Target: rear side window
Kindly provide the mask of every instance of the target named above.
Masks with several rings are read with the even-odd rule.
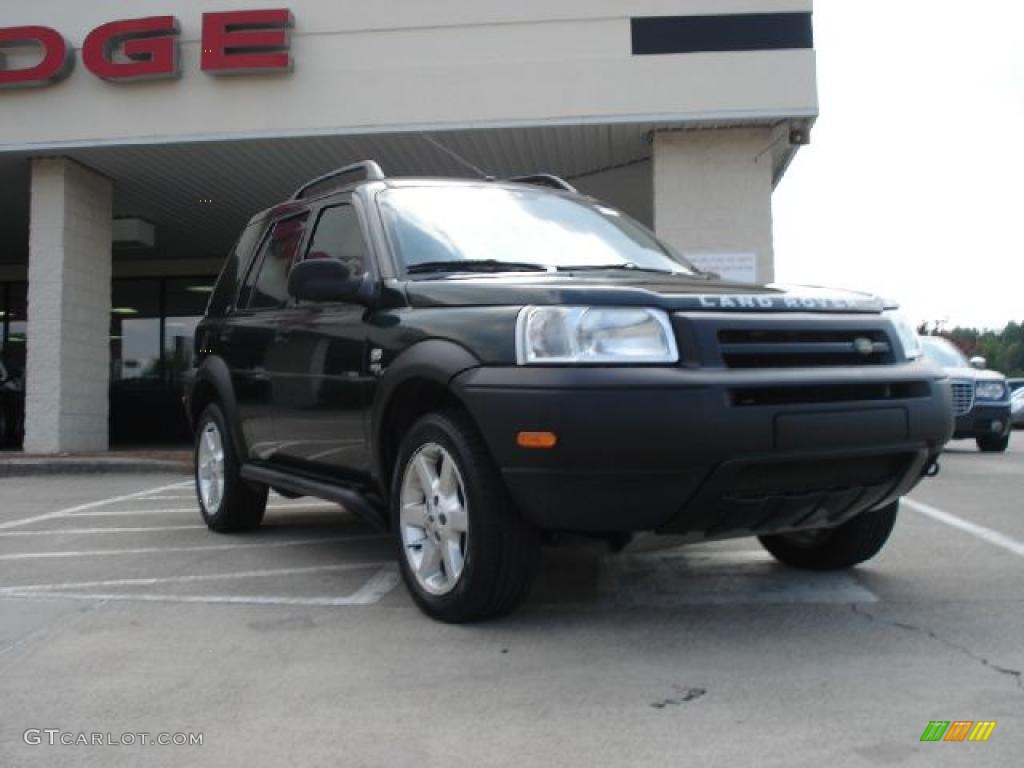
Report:
[[[346,264],[354,276],[361,276],[367,272],[367,250],[356,212],[350,204],[327,208],[322,211],[316,225],[306,259],[333,259]]]
[[[251,223],[244,231],[229,255],[218,279],[206,310],[206,314],[210,316],[223,316],[231,309],[239,288],[239,284],[246,268],[250,262],[250,257],[257,244],[262,227]]]
[[[256,269],[249,279],[251,284],[248,290],[248,298],[247,307],[252,308],[275,308],[282,307],[288,302],[287,281],[289,272],[297,254],[308,218],[307,213],[280,221],[275,224],[266,238],[256,259]]]

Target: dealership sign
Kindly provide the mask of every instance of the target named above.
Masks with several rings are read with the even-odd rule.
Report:
[[[98,26],[87,35],[81,49],[82,63],[94,76],[117,83],[174,78],[180,76],[179,23],[175,16],[154,16],[143,18],[115,21]],[[212,75],[226,75],[290,71],[292,67],[289,32],[295,22],[289,9],[205,13],[202,18],[201,70]],[[71,73],[75,62],[75,50],[60,32],[45,26],[0,27],[0,88],[42,87],[61,81]],[[41,58],[28,66],[8,65],[4,51],[27,49],[41,52]]]

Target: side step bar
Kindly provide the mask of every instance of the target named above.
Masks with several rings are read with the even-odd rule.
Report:
[[[357,514],[376,528],[382,530],[387,529],[387,516],[381,504],[376,504],[371,500],[356,492],[322,480],[282,471],[261,465],[249,463],[242,466],[240,472],[243,479],[277,488],[304,496],[311,496],[340,504],[350,511]]]

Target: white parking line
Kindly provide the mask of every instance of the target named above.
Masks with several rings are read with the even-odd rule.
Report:
[[[927,504],[906,497],[901,501],[905,505],[926,516],[967,533],[1019,556],[1024,557],[1024,543],[992,529],[979,525]]]
[[[193,482],[189,480],[133,493],[91,502],[22,519],[0,522],[0,530],[12,528],[61,517],[96,508],[125,501],[137,499],[151,493],[155,493],[185,486]]]
[[[324,544],[342,542],[352,542],[388,538],[382,534],[366,534],[341,537],[326,537],[296,540],[238,544],[183,546],[173,547],[145,547],[125,549],[112,549],[1,554],[0,561],[101,556],[182,552],[240,550],[266,548],[274,548]]]
[[[199,511],[198,506],[187,508],[141,510],[137,509],[121,510],[100,510],[78,513],[72,516],[76,518],[95,518],[118,517],[142,517],[164,513],[168,513],[198,515]]]
[[[296,575],[325,572],[360,570],[372,568],[380,568],[392,563],[379,561],[360,562],[328,565],[213,573],[209,574],[192,574],[180,576],[104,580],[22,585],[0,587],[0,592],[47,591],[102,587],[147,586],[168,583],[184,583],[278,576]]]
[[[156,514],[165,513],[169,514],[176,513],[198,513],[199,509],[198,504],[188,507],[166,507],[87,511],[76,513],[71,516],[78,517],[111,517]],[[298,503],[294,502],[269,504],[266,511],[305,510],[343,510],[341,506],[330,502],[312,501],[313,502]]]
[[[0,537],[14,537],[60,535],[80,535],[126,533],[143,533],[203,529],[207,529],[207,525],[180,525],[174,526],[128,527],[117,528],[113,527],[85,528],[75,528],[22,531],[8,531],[0,532]]]
[[[341,597],[329,596],[300,597],[265,595],[180,595],[145,593],[92,593],[49,591],[0,591],[0,598],[55,598],[97,601],[115,601],[119,600],[153,602],[221,604],[245,604],[336,607],[345,606],[365,606],[377,603],[398,585],[400,578],[395,565],[389,564],[381,569],[353,594]]]
[[[369,605],[377,603],[400,583],[400,577],[397,566],[392,564],[383,567],[356,592],[349,596],[346,605]]]

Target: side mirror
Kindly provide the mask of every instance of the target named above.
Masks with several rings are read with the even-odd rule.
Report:
[[[339,261],[331,259],[314,259],[300,262],[291,269],[288,279],[288,292],[297,299],[318,302],[342,302],[368,304],[372,297],[372,286],[364,276],[354,276],[347,265]]]
[[[984,357],[978,356],[970,358],[970,364],[972,368],[979,370],[985,370],[987,366],[987,361]]]

